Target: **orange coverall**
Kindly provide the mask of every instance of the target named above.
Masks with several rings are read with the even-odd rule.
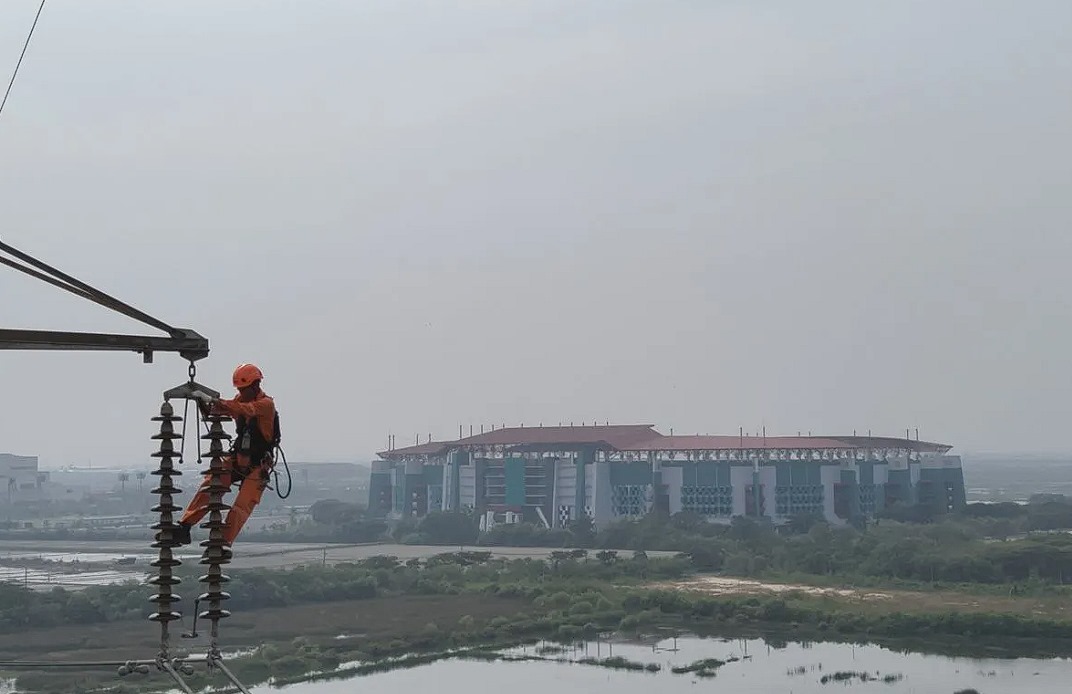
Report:
[[[268,483],[269,469],[258,461],[250,461],[248,455],[238,454],[238,471],[248,471],[245,477],[241,478],[240,488],[226,517],[223,535],[228,545],[232,544],[243,526],[259,502]],[[220,399],[215,402],[212,409],[213,413],[236,417],[244,417],[249,421],[255,417],[257,425],[266,442],[273,439],[275,407],[274,400],[260,390],[257,395],[250,401]],[[201,486],[190,502],[180,522],[190,526],[197,524],[208,512],[209,493],[208,489],[212,476],[206,473]],[[234,478],[235,456],[229,456],[222,459],[227,472],[223,476],[223,483],[229,486],[233,484]]]

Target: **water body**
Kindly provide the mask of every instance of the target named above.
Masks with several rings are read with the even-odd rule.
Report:
[[[4,565],[0,566],[0,582],[9,582],[23,585],[32,589],[48,591],[57,586],[72,590],[131,581],[144,582],[149,576],[145,571],[154,557],[148,554],[136,556],[112,553],[90,552],[7,552],[0,555]],[[116,564],[121,560],[131,562],[125,566],[138,566],[137,571],[127,568],[105,569],[103,565]],[[42,567],[40,561],[55,564],[55,568]]]
[[[0,582],[8,582],[24,586],[32,589],[48,591],[55,587],[75,590],[88,587],[114,584],[132,580],[143,583],[149,578],[149,574],[115,570],[82,571],[75,573],[56,572],[32,568],[0,567]]]
[[[395,694],[406,691],[435,691],[441,694],[461,694],[475,691],[508,691],[512,694],[582,694],[595,691],[617,694],[649,694],[653,689],[662,694],[709,691],[737,694],[829,694],[833,692],[880,692],[884,694],[949,694],[972,687],[982,694],[1066,694],[1072,677],[1072,659],[1056,659],[951,657],[897,652],[879,646],[830,643],[794,643],[771,645],[760,639],[736,640],[692,638],[665,639],[651,644],[593,642],[547,657],[574,660],[587,656],[601,658],[619,656],[635,662],[660,664],[661,671],[653,673],[613,670],[601,667],[564,662],[494,662],[446,660],[419,667],[341,680],[304,683],[277,688],[266,685],[252,688],[255,694],[343,694],[359,690],[365,694]],[[704,679],[693,674],[673,674],[669,669],[707,658],[740,659],[718,668],[714,677]],[[821,681],[837,672],[863,672],[879,680]],[[509,653],[538,655],[537,646],[526,646]],[[891,676],[891,682],[881,681],[883,676]]]

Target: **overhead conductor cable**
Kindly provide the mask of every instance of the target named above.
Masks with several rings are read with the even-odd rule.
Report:
[[[26,53],[35,29],[44,7],[46,0],[41,0],[39,7],[25,41],[2,100],[0,100],[0,113],[1,115],[5,106]]]

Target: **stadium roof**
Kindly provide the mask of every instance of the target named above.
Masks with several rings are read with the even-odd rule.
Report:
[[[380,452],[381,457],[432,455],[442,454],[450,448],[508,446],[545,447],[563,446],[570,447],[593,445],[609,449],[622,450],[627,446],[661,436],[652,425],[634,425],[563,426],[545,427],[519,427],[503,428],[448,442],[434,442]]]
[[[942,453],[949,450],[951,446],[936,443],[886,437],[798,436],[738,436],[681,435],[657,437],[619,450],[633,452],[662,451],[770,450],[791,450],[796,449],[819,450],[873,449],[899,448],[920,452]]]
[[[430,441],[426,443],[389,450],[378,453],[381,457],[400,456],[419,456],[423,455],[432,456],[440,455],[446,452],[456,442],[434,442]]]
[[[618,449],[646,440],[661,436],[650,423],[638,425],[612,425],[503,428],[455,441],[452,446],[497,446],[565,444],[570,445],[598,445],[602,444]]]
[[[946,444],[893,437],[845,436],[838,436],[837,439],[845,442],[854,448],[867,449],[872,448],[902,448],[906,447],[914,451],[944,453],[953,447]]]
[[[672,451],[732,450],[813,449],[843,449],[852,447],[837,439],[821,437],[775,436],[762,437],[750,436],[677,435],[656,437],[619,450],[635,452],[654,451]]]
[[[654,425],[635,425],[524,427],[503,428],[452,441],[428,443],[380,452],[379,456],[386,459],[419,456],[438,456],[458,448],[506,447],[521,450],[567,450],[581,446],[595,446],[603,449],[623,452],[749,450],[784,450],[788,449],[827,450],[860,449],[904,449],[924,453],[943,453],[951,449],[950,445],[892,437],[842,436],[727,436],[687,435],[665,436],[654,429]]]

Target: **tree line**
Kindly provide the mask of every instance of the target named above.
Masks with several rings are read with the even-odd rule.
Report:
[[[595,527],[586,519],[567,528],[550,529],[525,523],[497,526],[481,534],[475,517],[463,513],[434,512],[417,521],[410,519],[395,525],[393,539],[402,543],[462,546],[515,546],[674,551],[687,556],[696,569],[737,575],[804,574],[850,578],[895,579],[932,583],[1072,583],[1072,535],[1061,532],[1031,534],[1013,538],[1008,522],[1049,529],[1050,521],[1072,510],[1072,504],[1049,502],[1039,505],[972,504],[965,512],[918,524],[885,516],[863,528],[833,526],[816,517],[799,517],[779,528],[761,519],[736,517],[728,524],[714,524],[695,514],[681,512],[668,518],[651,515],[639,520],[626,520]]]

